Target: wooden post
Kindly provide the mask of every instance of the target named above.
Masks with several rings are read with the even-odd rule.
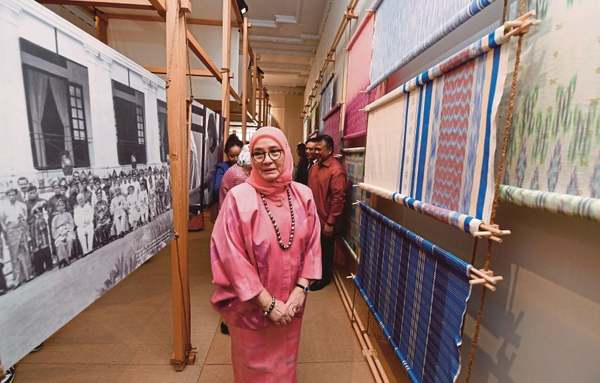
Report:
[[[248,33],[248,17],[244,15],[243,20],[243,55],[242,66],[243,68],[241,81],[242,79],[242,142],[246,142],[247,135],[248,93],[248,72],[249,56]]]
[[[262,83],[262,75],[259,71],[258,76],[258,93],[259,97],[258,110],[258,115],[257,117],[259,126],[263,126],[263,114],[264,106],[263,108],[264,102],[264,89]]]
[[[105,44],[108,44],[108,20],[102,13],[98,12],[97,12],[94,17],[95,18],[96,36],[98,40]]]
[[[263,108],[263,125],[266,126],[268,125],[268,113],[269,101],[269,97],[266,88],[262,88],[264,89],[263,93],[264,95]]]
[[[180,10],[180,0],[168,0],[166,19],[166,51],[167,73],[167,122],[169,141],[169,153],[171,169],[171,182],[173,193],[173,219],[175,239],[171,243],[171,290],[173,333],[173,352],[171,358],[171,363],[177,371],[183,370],[187,364],[194,363],[196,353],[192,352],[190,330],[190,299],[188,261],[188,202],[189,198],[188,189],[188,135],[186,119],[186,108],[187,84],[186,80],[187,60],[187,46],[185,16]]]
[[[257,119],[256,113],[257,109],[256,103],[257,101],[257,97],[258,77],[257,64],[258,56],[255,54],[253,54],[252,78],[252,93],[251,108],[253,119],[256,123]]]
[[[223,144],[226,141],[229,133],[230,119],[230,69],[231,47],[231,4],[230,0],[222,0],[223,9],[222,10],[223,14],[222,33],[222,66],[221,70],[223,79],[222,84],[222,106],[221,111],[224,121]]]

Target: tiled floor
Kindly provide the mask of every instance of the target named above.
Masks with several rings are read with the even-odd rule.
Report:
[[[40,382],[48,383],[55,382],[125,382],[129,383],[178,382],[233,382],[230,362],[229,339],[218,332],[219,318],[209,305],[210,287],[210,274],[208,254],[208,231],[191,234],[190,246],[191,262],[192,343],[197,349],[197,363],[181,372],[175,372],[169,364],[171,342],[169,252],[168,247],[148,262],[45,342],[43,349],[25,358],[17,367],[17,383]],[[346,315],[334,284],[310,296],[304,320],[298,368],[298,382],[373,382],[372,377]]]

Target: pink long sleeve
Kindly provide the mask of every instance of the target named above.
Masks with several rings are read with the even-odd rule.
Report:
[[[224,296],[219,299],[224,299],[237,297],[242,302],[247,301],[258,295],[263,288],[255,266],[251,260],[244,246],[244,236],[242,232],[241,220],[234,199],[227,196],[223,204],[213,230],[211,241],[211,263],[213,275],[213,283],[223,288]]]

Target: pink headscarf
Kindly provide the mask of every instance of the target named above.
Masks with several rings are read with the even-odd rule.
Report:
[[[249,144],[251,153],[253,152],[254,146],[259,140],[267,137],[272,139],[280,145],[283,150],[284,158],[284,163],[282,172],[276,180],[270,182],[264,180],[261,176],[259,171],[252,171],[246,182],[253,186],[257,191],[266,195],[271,195],[280,193],[284,191],[286,187],[290,185],[292,181],[293,167],[294,167],[292,153],[288,142],[285,136],[281,130],[273,127],[262,127],[255,133]]]

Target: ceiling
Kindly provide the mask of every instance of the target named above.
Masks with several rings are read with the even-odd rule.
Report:
[[[249,33],[250,44],[255,53],[259,56],[259,65],[265,74],[264,83],[270,91],[300,87],[304,88],[314,60],[324,22],[331,7],[331,0],[245,0],[249,9],[248,14],[251,27]],[[222,19],[222,2],[214,0],[192,0],[192,17],[206,19]],[[139,10],[99,7],[99,10],[109,13],[124,14],[156,15],[156,12]]]
[[[255,53],[260,56],[259,65],[265,73],[265,83],[269,89],[275,90],[281,87],[305,87],[312,65],[319,41],[323,23],[331,2],[327,0],[245,0],[249,8],[248,14],[251,26],[249,34],[250,43]]]

